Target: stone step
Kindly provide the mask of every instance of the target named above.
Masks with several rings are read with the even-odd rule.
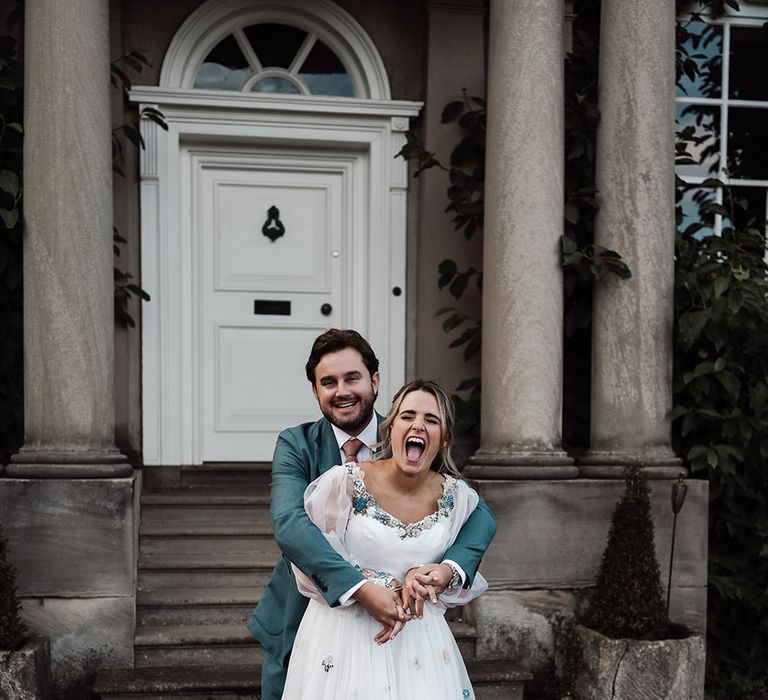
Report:
[[[148,536],[140,538],[139,551],[140,569],[143,562],[147,564],[146,568],[155,568],[151,563],[168,556],[169,560],[176,558],[202,562],[215,556],[219,561],[222,557],[239,558],[250,561],[250,566],[273,564],[279,558],[280,550],[272,537],[211,537],[186,536],[178,537],[160,537]]]
[[[271,480],[271,462],[260,462],[256,463],[212,463],[183,467],[181,471],[181,485],[193,488],[197,487],[218,486],[222,484],[241,485],[255,485],[268,488]]]
[[[141,497],[142,510],[147,506],[170,506],[174,507],[191,506],[199,506],[203,507],[214,506],[269,506],[269,490],[264,488],[204,487],[206,488],[181,488],[144,492]]]
[[[208,522],[270,526],[269,504],[243,505],[236,504],[230,505],[214,504],[143,504],[141,512],[142,524],[177,524],[181,523],[194,525]]]
[[[251,522],[240,520],[229,520],[213,516],[209,519],[192,521],[176,520],[155,520],[143,517],[140,527],[140,536],[145,537],[159,538],[168,537],[232,537],[236,538],[251,537],[273,537],[273,532],[267,516],[266,522]]]
[[[231,625],[245,625],[257,603],[234,605],[230,604],[212,605],[197,605],[193,606],[181,605],[159,606],[136,606],[136,626],[171,626],[187,624],[198,625],[226,624]]]
[[[221,700],[238,699],[258,700],[260,687],[260,668],[251,666],[222,666],[215,668],[181,668],[177,667],[122,669],[99,672],[94,685],[95,694],[104,700],[138,700],[142,698],[177,700],[184,698],[206,697]],[[466,664],[478,700],[522,700],[525,683],[531,675],[517,668],[507,659],[488,659],[479,661],[469,659]]]
[[[265,586],[227,586],[223,585],[194,588],[185,587],[144,590],[139,590],[137,594],[137,606],[163,606],[170,605],[183,606],[240,605],[257,604]]]
[[[177,667],[165,667],[130,669],[122,669],[100,672],[97,676],[94,686],[94,691],[98,697],[113,700],[148,698],[155,700],[162,698],[200,697],[231,698],[257,700],[260,687],[260,669],[252,666],[232,666],[215,668],[195,668],[181,669]]]
[[[143,626],[231,624],[236,625],[244,625],[263,594],[264,587],[242,588],[216,588],[210,587],[201,589],[170,589],[145,592],[137,594],[136,625]]]
[[[472,682],[477,700],[523,700],[524,689],[525,683],[531,680],[531,674],[517,666],[509,659],[503,658],[501,659],[483,659],[465,660],[468,673]]]
[[[174,553],[160,552],[155,554],[141,553],[139,559],[139,568],[140,572],[145,569],[157,571],[164,570],[214,570],[218,571],[231,570],[271,569],[278,558],[276,553],[259,555],[253,552],[240,553],[226,552],[209,553],[203,555],[197,552],[189,553]]]
[[[171,566],[164,568],[149,568],[140,561],[140,567],[138,581],[138,595],[150,591],[185,588],[193,590],[215,587],[263,589],[269,582],[272,572],[272,566],[256,567],[251,556],[245,560],[239,559],[235,560],[227,559],[224,563],[229,565],[225,567],[206,567],[196,561],[192,567],[182,568]]]
[[[465,622],[452,620],[448,620],[448,624],[460,650],[461,654],[465,661],[476,658],[476,639],[477,637],[475,625]]]
[[[134,641],[135,663],[136,667],[166,667],[171,666],[182,667],[254,665],[263,661],[263,650],[243,624],[180,625],[170,626],[151,626],[137,627]]]

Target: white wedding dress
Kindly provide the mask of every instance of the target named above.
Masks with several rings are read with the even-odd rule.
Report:
[[[488,588],[485,580],[478,572],[471,589],[450,590],[441,595],[439,605],[425,604],[423,619],[410,621],[395,639],[380,646],[372,641],[382,627],[358,603],[330,608],[308,578],[293,566],[299,590],[311,599],[299,627],[291,655],[283,700],[401,700],[433,698],[460,700],[475,698],[461,655],[444,616],[445,608],[467,603]],[[342,556],[360,569],[369,580],[379,585],[390,585],[393,577],[401,581],[409,568],[419,563],[440,561],[479,501],[477,494],[462,481],[446,476],[437,510],[417,523],[405,525],[382,509],[365,487],[364,473],[355,463],[335,466],[310,485],[305,494],[305,506],[310,518]]]

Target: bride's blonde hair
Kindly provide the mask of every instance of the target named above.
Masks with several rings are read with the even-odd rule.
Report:
[[[393,454],[390,437],[390,431],[392,423],[399,413],[404,398],[409,394],[415,391],[423,391],[432,395],[437,401],[442,438],[440,448],[430,468],[441,473],[447,473],[457,478],[461,478],[460,472],[452,457],[451,451],[454,441],[455,410],[453,402],[449,395],[436,383],[429,380],[417,379],[401,387],[395,395],[388,414],[378,427],[382,440],[377,446],[378,450],[375,454],[374,460],[391,458]]]

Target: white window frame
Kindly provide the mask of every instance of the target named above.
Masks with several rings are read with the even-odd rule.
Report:
[[[733,99],[729,97],[730,63],[730,28],[734,26],[761,27],[768,19],[768,1],[756,2],[747,2],[739,0],[740,12],[730,11],[722,17],[716,18],[704,13],[700,13],[702,19],[711,24],[723,27],[722,42],[722,60],[721,93],[719,98],[676,96],[676,104],[709,106],[720,110],[719,138],[720,149],[718,167],[715,175],[679,175],[689,185],[702,185],[707,178],[716,177],[729,186],[745,186],[762,188],[764,192],[765,208],[768,216],[768,179],[753,179],[729,177],[722,170],[727,166],[728,143],[728,108],[733,107],[746,107],[766,110],[766,126],[768,130],[768,101]],[[722,231],[722,215],[716,214],[715,219],[714,233],[719,236]],[[715,201],[719,204],[723,203],[723,188],[714,189]],[[690,14],[679,18],[682,22],[690,18]]]

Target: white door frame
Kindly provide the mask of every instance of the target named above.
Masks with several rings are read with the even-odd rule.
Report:
[[[141,284],[153,299],[142,308],[142,383],[143,463],[149,465],[194,465],[202,462],[197,432],[198,426],[196,382],[191,381],[198,359],[192,338],[196,337],[195,293],[190,287],[191,252],[182,209],[182,146],[194,142],[281,144],[364,149],[369,158],[370,174],[366,188],[368,199],[368,251],[365,271],[352,293],[364,296],[365,318],[354,319],[354,327],[368,338],[381,360],[382,385],[380,392],[386,403],[405,378],[405,256],[407,163],[394,156],[404,144],[410,118],[418,115],[422,103],[333,97],[303,97],[210,93],[189,89],[149,87],[133,87],[130,101],[162,110],[169,130],[143,118],[141,128],[146,147],[141,151]],[[404,292],[397,297],[392,292],[396,286]]]

